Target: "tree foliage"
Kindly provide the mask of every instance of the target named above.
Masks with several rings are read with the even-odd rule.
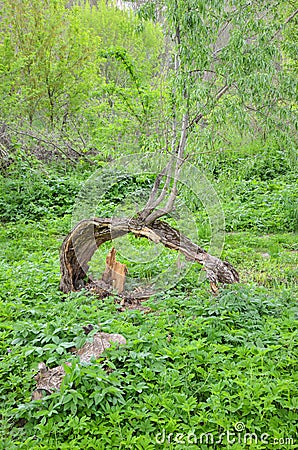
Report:
[[[257,135],[270,133],[275,139],[281,138],[286,142],[293,142],[297,125],[296,104],[297,78],[293,70],[289,69],[287,53],[283,51],[284,27],[297,18],[298,9],[293,11],[286,20],[281,12],[283,2],[260,1],[252,2],[243,1],[213,0],[199,2],[192,0],[165,0],[155,2],[156,10],[163,10],[165,34],[172,40],[172,65],[169,69],[169,81],[171,104],[169,115],[172,125],[171,145],[172,159],[157,179],[145,208],[140,214],[140,218],[148,224],[172,210],[177,193],[177,184],[182,165],[187,153],[192,149],[196,154],[200,154],[202,147],[218,145],[227,139],[227,129],[232,128],[233,132],[241,135]],[[145,16],[148,12],[148,2],[140,7],[140,15],[145,7]],[[159,190],[161,177],[166,180],[160,194]],[[192,132],[194,136],[191,149],[189,138]],[[174,180],[171,186],[170,177]]]
[[[49,133],[62,133],[76,138],[76,144],[85,147],[102,146],[114,139],[116,146],[121,140],[127,126],[133,130],[137,127],[148,125],[156,96],[154,89],[154,77],[158,72],[158,57],[162,42],[161,34],[157,26],[142,21],[127,12],[109,7],[102,1],[92,7],[89,3],[69,5],[67,1],[61,0],[41,2],[37,0],[14,2],[4,1],[2,6],[3,18],[0,34],[0,72],[2,88],[2,120],[6,123],[16,123],[24,129],[45,130]]]
[[[188,140],[188,148],[198,156],[202,149],[219,148],[236,135],[250,137],[272,134],[292,145],[297,119],[296,111],[297,73],[297,15],[297,2],[259,0],[254,2],[223,0],[194,1],[166,0],[140,2],[136,13],[131,10],[120,10],[103,1],[82,3],[63,0],[41,2],[34,0],[9,2],[5,0],[2,4],[3,17],[0,34],[0,61],[2,120],[6,123],[16,123],[24,129],[30,125],[36,128],[55,131],[54,135],[73,140],[72,146],[83,150],[93,147],[105,152],[123,152],[125,146],[131,151],[136,151],[143,145],[157,145],[162,148],[176,147],[180,138],[176,122],[182,120],[183,112],[188,112],[187,135],[193,129],[195,137]]]
[[[271,2],[262,0],[253,2],[244,1],[210,0],[202,2],[194,1],[167,0],[155,4],[160,8],[163,4],[166,32],[172,39],[174,60],[175,56],[179,59],[178,69],[173,63],[172,70],[172,94],[176,112],[188,111],[189,117],[188,127],[195,130],[196,135],[200,135],[205,143],[211,140],[220,140],[228,125],[233,125],[240,133],[249,130],[253,133],[269,132],[292,133],[293,125],[297,126],[297,118],[292,106],[297,100],[297,75],[291,68],[297,60],[297,34],[292,23],[297,24],[297,5],[287,5],[287,16],[284,11],[284,1]]]

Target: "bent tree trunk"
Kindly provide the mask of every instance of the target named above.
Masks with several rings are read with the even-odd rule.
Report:
[[[155,243],[160,243],[169,248],[181,252],[188,260],[200,263],[206,271],[207,277],[211,284],[212,289],[215,290],[218,283],[234,283],[239,281],[239,277],[237,272],[230,263],[223,261],[216,257],[212,256],[174,228],[162,221],[157,220],[150,224],[144,225],[144,222],[137,219],[94,218],[90,219],[85,219],[79,222],[64,240],[61,248],[60,257],[61,274],[60,289],[65,293],[78,290],[84,287],[89,266],[88,264],[98,247],[106,242],[122,236],[128,233],[132,233],[137,237],[143,237]]]
[[[168,163],[156,178],[148,200],[143,210],[139,212],[136,219],[94,219],[82,220],[64,240],[61,251],[61,291],[68,292],[83,287],[88,269],[88,263],[96,250],[102,243],[130,233],[164,245],[183,254],[189,259],[202,264],[215,291],[217,283],[233,283],[239,281],[238,273],[229,263],[212,256],[178,231],[158,219],[172,211],[178,192],[178,185],[182,166],[188,155],[186,155],[188,135],[192,132],[197,132],[196,125],[205,118],[212,115],[216,108],[218,108],[229,92],[233,90],[232,96],[240,94],[242,105],[245,92],[251,97],[251,75],[246,82],[244,77],[235,72],[226,72],[226,61],[222,67],[220,53],[224,49],[229,62],[233,61],[235,48],[233,39],[228,40],[227,44],[214,52],[210,42],[209,34],[205,32],[206,40],[201,42],[203,34],[196,34],[196,11],[187,11],[189,4],[181,2],[180,8],[165,8],[165,18],[173,28],[168,31],[173,41],[174,64],[172,97],[170,103],[173,107],[171,156]],[[253,46],[257,41],[253,35],[247,34],[246,24],[243,28],[233,19],[238,17],[235,11],[230,11],[232,15],[227,21],[226,10],[221,18],[216,15],[215,23],[208,12],[206,18],[213,31],[218,30],[218,36],[213,36],[214,44],[222,38],[221,33],[229,26],[237,26],[237,32],[251,51],[255,50],[259,56],[268,53],[272,42],[282,34],[284,27],[298,15],[297,8],[274,33],[266,39],[262,39],[262,45]],[[248,8],[246,20],[259,22],[259,9]],[[258,113],[264,108],[262,95],[260,104],[255,97],[256,109],[245,105],[244,112],[248,109]],[[199,90],[207,94],[207,101],[203,106],[196,96]],[[258,56],[252,63],[252,73],[259,74]],[[190,14],[189,26],[186,30],[182,12]],[[200,72],[213,74],[209,85]],[[200,71],[202,58],[210,63]],[[234,113],[234,103],[227,102],[225,108],[233,107],[230,111]],[[194,111],[192,106],[201,104],[200,111]],[[223,73],[225,81],[217,91]],[[209,54],[205,53],[204,41],[208,49]],[[195,36],[199,36],[200,41],[195,42]],[[269,57],[271,73],[271,61]],[[273,103],[277,103],[275,97]],[[178,129],[180,118],[181,124]],[[191,47],[191,58],[189,53]],[[239,85],[241,79],[241,90]]]

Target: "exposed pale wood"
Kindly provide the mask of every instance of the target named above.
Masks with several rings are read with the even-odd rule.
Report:
[[[106,267],[104,272],[102,276],[102,281],[110,285],[116,290],[118,294],[122,294],[124,290],[126,275],[128,271],[126,265],[116,261],[116,251],[114,246],[109,253],[106,258]]]

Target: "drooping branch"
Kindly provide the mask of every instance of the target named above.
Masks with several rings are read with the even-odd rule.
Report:
[[[212,256],[177,230],[166,223],[161,221],[156,221],[151,224],[145,225],[136,219],[128,219],[94,218],[80,221],[64,240],[60,254],[60,262],[61,274],[60,289],[65,293],[81,289],[85,285],[87,274],[89,268],[88,264],[98,247],[104,243],[129,233],[133,234],[137,237],[143,237],[155,243],[160,243],[169,248],[181,252],[189,260],[202,264],[211,283],[215,285],[218,283],[234,283],[239,281],[239,277],[237,272],[230,263],[223,261],[216,257]]]
[[[196,124],[197,124],[203,119],[205,111],[204,110],[207,106],[207,104],[205,104],[205,105],[202,112],[198,113],[190,123],[188,127],[190,129]],[[215,104],[220,100],[222,96],[224,96],[229,89],[230,89],[231,85],[226,84],[219,90],[215,96]]]
[[[56,151],[63,155],[69,160],[73,163],[76,164],[76,160],[71,157],[61,146],[56,144],[53,140],[50,140],[40,135],[36,135],[31,132],[13,128],[9,125],[3,123],[2,121],[1,125],[5,125],[7,129],[9,129],[12,133],[23,136],[28,137],[36,141],[48,145],[46,146],[50,146]],[[75,149],[73,145],[70,148],[73,153],[77,155],[77,157],[82,158],[89,162],[87,163],[93,164],[93,162],[82,153]]]
[[[296,9],[291,15],[287,17],[287,18],[284,22],[282,26],[277,30],[271,38],[271,40],[272,40],[276,39],[278,35],[282,32],[283,28],[295,18],[298,13],[298,9]]]

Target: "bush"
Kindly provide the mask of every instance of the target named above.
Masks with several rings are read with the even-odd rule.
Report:
[[[12,164],[4,175],[0,173],[0,212],[1,222],[6,222],[22,220],[38,220],[46,216],[50,217],[61,216],[67,213],[71,213],[76,196],[79,192],[82,180],[89,174],[82,174],[77,170],[71,170],[56,166],[41,166],[38,161],[31,157],[30,160],[22,160]]]

